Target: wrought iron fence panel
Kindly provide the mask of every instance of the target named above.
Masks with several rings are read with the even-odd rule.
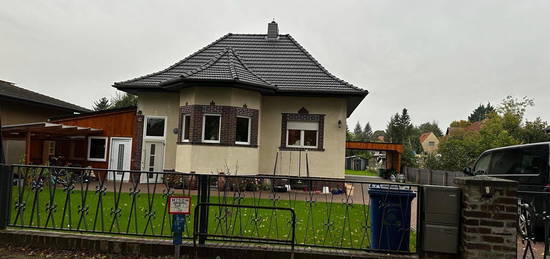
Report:
[[[401,228],[403,234],[396,239],[378,237],[372,237],[370,218],[370,199],[368,193],[370,183],[328,179],[272,176],[254,176],[210,175],[208,189],[211,203],[230,205],[236,207],[227,207],[219,206],[209,207],[208,233],[219,236],[244,236],[250,238],[269,238],[280,239],[289,238],[291,231],[289,217],[282,216],[279,210],[244,209],[237,205],[258,207],[291,208],[296,214],[296,246],[364,250],[374,250],[371,246],[372,238],[380,239],[388,242],[407,242],[407,247],[412,251],[416,251],[416,231],[412,229],[410,224]],[[416,214],[415,204],[401,208],[402,217],[409,217],[403,214]],[[391,204],[386,195],[376,206],[381,206],[381,211],[386,209],[383,203]],[[405,186],[413,190],[410,185],[387,184],[383,187],[388,189],[399,186]],[[411,225],[416,226],[414,220]]]
[[[200,175],[175,172],[154,172],[62,167],[15,165],[1,165],[12,174],[9,227],[70,231],[116,235],[126,235],[159,238],[171,238],[172,216],[167,212],[168,197],[172,195],[192,196],[191,216],[197,214],[197,218],[187,216],[183,239],[195,239],[199,233],[199,243],[235,241],[252,243],[289,244],[304,247],[311,247],[408,253],[416,251],[416,223],[417,204],[415,200],[394,200],[388,195],[379,197],[372,203],[373,198],[369,192],[373,190],[372,184],[377,184],[376,188],[388,191],[406,187],[413,193],[419,194],[417,185],[372,182],[322,178],[262,175],[247,176],[225,175]],[[373,235],[373,215],[387,215],[404,219],[412,216],[411,221],[397,222],[393,219],[386,218],[377,223],[381,234]],[[390,242],[384,248],[396,243],[399,250],[372,247],[373,242]],[[393,228],[395,224],[403,224],[390,235],[385,229]],[[402,215],[388,213],[392,210]]]
[[[535,258],[535,254],[533,249],[533,245],[537,241],[542,239],[544,245],[543,258],[547,258],[550,253],[550,192],[544,191],[518,191],[518,221],[517,228],[522,240],[523,248],[522,258]]]
[[[168,212],[166,204],[169,196],[174,194],[185,195],[192,195],[192,186],[188,184],[194,176],[187,174],[168,172],[139,172],[82,168],[35,166],[10,165],[8,170],[12,175],[13,181],[10,204],[11,214],[9,226],[13,227],[111,234],[168,238],[172,235],[171,230],[172,218]],[[187,228],[184,233],[184,238],[192,239],[192,231]],[[187,218],[187,225],[192,227],[192,218]],[[143,174],[148,174],[140,184],[139,180]]]

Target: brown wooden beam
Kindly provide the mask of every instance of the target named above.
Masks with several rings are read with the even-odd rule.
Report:
[[[395,151],[399,153],[403,153],[404,149],[403,145],[401,144],[388,143],[368,142],[351,141],[347,141],[346,144],[346,149],[364,150],[383,151]]]

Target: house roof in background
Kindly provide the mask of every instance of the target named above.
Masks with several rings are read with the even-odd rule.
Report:
[[[230,33],[217,40],[166,69],[161,71],[126,81],[114,83],[115,87],[121,90],[144,89],[156,89],[163,88],[168,84],[188,78],[190,74],[205,80],[216,80],[225,79],[229,75],[228,71],[227,60],[219,60],[223,57],[233,58],[236,62],[234,66],[240,68],[242,79],[246,81],[250,80],[261,85],[271,85],[276,93],[301,93],[366,96],[368,91],[354,86],[338,78],[330,73],[301,46],[294,38],[287,34],[283,35],[279,34],[277,38],[268,38],[266,34],[234,34]],[[221,63],[216,66],[212,62]],[[227,51],[230,47],[231,51]]]
[[[463,127],[449,127],[447,130],[446,135],[452,135],[459,131],[470,132],[479,132],[481,129],[483,125],[483,121],[472,122],[469,126]]]
[[[0,97],[2,97],[35,103],[50,106],[75,112],[86,112],[90,111],[90,110],[61,100],[38,93],[16,86],[10,82],[0,80]]]
[[[434,134],[431,132],[424,132],[426,133],[422,133],[419,138],[420,143],[424,142],[431,134]]]

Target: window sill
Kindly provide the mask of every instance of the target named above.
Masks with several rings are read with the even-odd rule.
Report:
[[[235,144],[221,143],[203,142],[177,142],[178,145],[197,145],[216,146],[225,146],[230,147],[228,146],[237,147],[256,148],[258,147],[258,145],[254,145],[248,144],[247,145],[243,144]]]
[[[298,147],[294,147],[282,146],[278,148],[280,149],[278,150],[285,151],[318,151],[322,152],[326,150],[323,148],[312,148]]]
[[[88,158],[87,161],[96,162],[105,162],[108,160],[106,159],[100,159],[92,158]]]

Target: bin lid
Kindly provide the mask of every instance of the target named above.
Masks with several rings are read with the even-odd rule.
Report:
[[[412,191],[410,186],[399,185],[391,184],[369,184],[369,189],[368,191],[369,195],[388,195],[403,196],[416,197],[416,195],[414,191]]]

